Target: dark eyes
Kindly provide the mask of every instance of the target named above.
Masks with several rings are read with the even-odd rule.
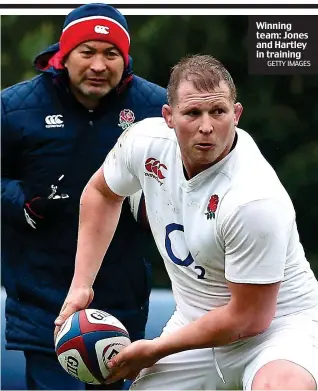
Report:
[[[220,108],[218,108],[213,111],[217,114],[221,114],[224,113],[224,110]]]
[[[194,109],[186,112],[185,114],[191,116],[198,116],[202,113],[200,112],[202,111]],[[222,108],[216,108],[212,110],[210,110],[210,113],[213,115],[219,115],[225,112]]]
[[[191,111],[187,111],[186,114],[187,115],[192,116],[196,116],[200,114],[199,110],[189,110]]]

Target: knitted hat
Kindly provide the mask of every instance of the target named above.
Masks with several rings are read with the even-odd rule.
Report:
[[[118,10],[104,3],[93,3],[86,4],[75,9],[68,14],[65,20],[62,33],[60,39],[60,50],[54,57],[50,63],[60,69],[62,59],[76,47],[85,41],[94,40],[104,41],[115,45],[121,53],[124,59],[125,67],[128,65],[129,59],[130,38],[126,19]]]

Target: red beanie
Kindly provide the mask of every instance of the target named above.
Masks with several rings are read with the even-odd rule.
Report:
[[[108,42],[116,46],[123,56],[125,67],[128,66],[129,60],[130,38],[127,23],[125,18],[117,9],[105,4],[96,3],[94,4],[87,4],[72,11],[66,18],[60,40],[60,50],[51,59],[50,64],[57,68],[63,67],[62,62],[63,58],[79,45],[85,41],[96,40]]]

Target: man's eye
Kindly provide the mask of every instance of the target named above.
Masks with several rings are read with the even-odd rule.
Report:
[[[92,54],[92,52],[90,51],[83,51],[80,53],[87,56]]]
[[[186,115],[192,116],[196,116],[199,115],[199,111],[197,110],[191,110],[187,112],[186,111]]]
[[[108,53],[107,51],[107,56],[113,57],[117,57],[119,54],[115,51],[109,51]]]
[[[218,109],[214,109],[213,112],[214,113],[219,115],[220,114],[224,113],[224,110],[221,108],[216,108]]]

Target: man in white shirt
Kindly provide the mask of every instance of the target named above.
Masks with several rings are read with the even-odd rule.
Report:
[[[146,119],[133,126],[121,136],[102,167],[92,178],[84,190],[81,201],[80,226],[75,272],[68,296],[56,322],[57,330],[70,314],[89,305],[94,280],[117,225],[123,199],[141,189],[144,193],[150,226],[170,277],[177,306],[175,312],[160,337],[150,341],[137,341],[121,351],[109,364],[112,373],[106,382],[138,376],[131,389],[263,389],[316,390],[318,382],[318,283],[311,270],[299,239],[292,202],[274,171],[262,155],[251,136],[237,126],[242,110],[241,104],[236,101],[236,90],[231,76],[221,63],[210,56],[192,56],[182,60],[173,68],[168,87],[168,104],[163,107],[163,118]]]

